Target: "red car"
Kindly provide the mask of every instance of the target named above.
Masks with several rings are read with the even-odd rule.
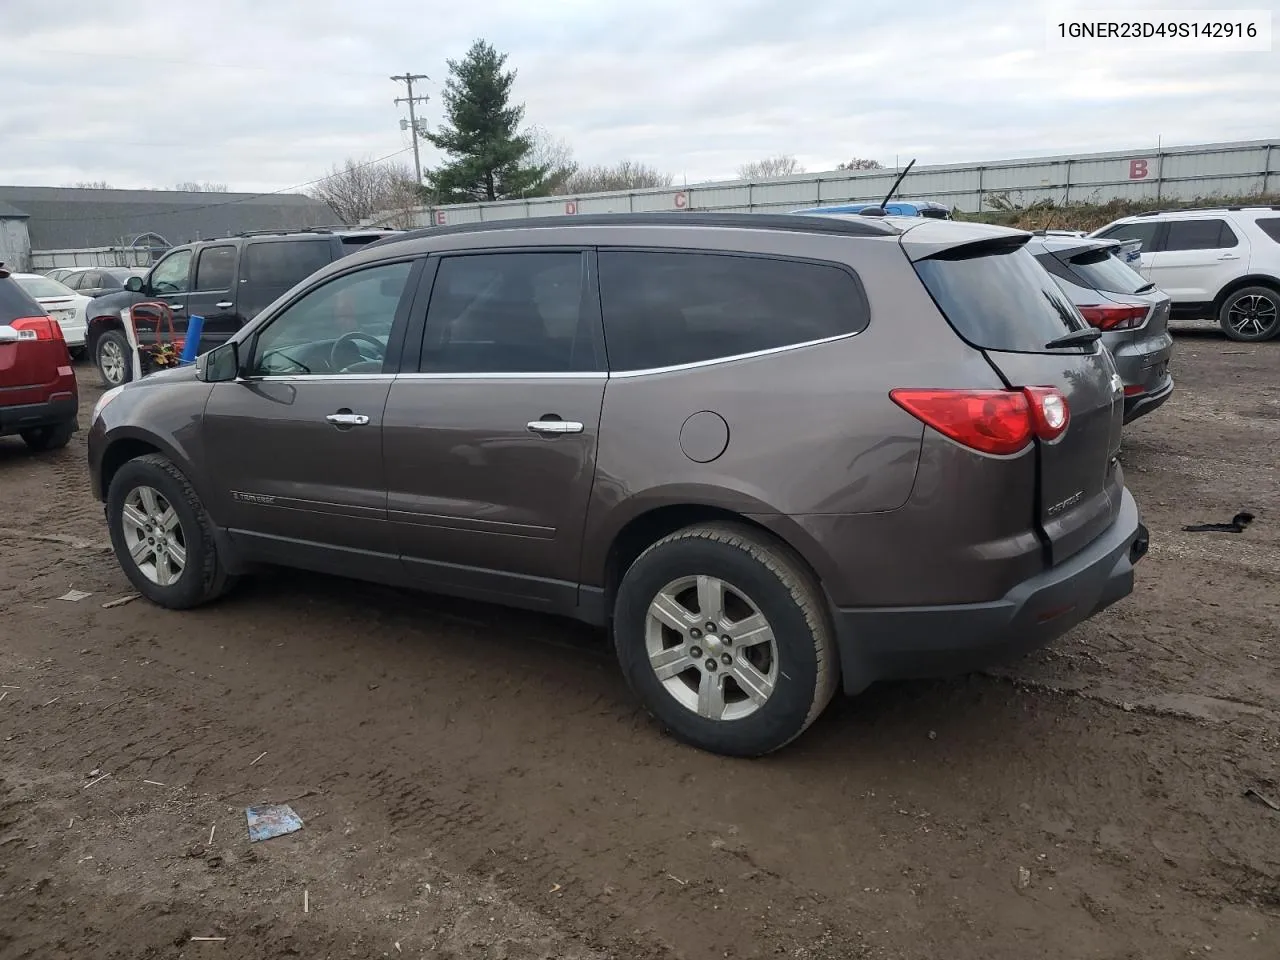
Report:
[[[68,349],[59,324],[11,278],[10,272],[0,265],[0,437],[19,434],[32,450],[43,451],[64,447],[77,429],[78,389]]]

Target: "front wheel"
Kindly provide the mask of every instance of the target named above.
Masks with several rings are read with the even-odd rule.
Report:
[[[112,329],[104,332],[97,338],[94,347],[94,360],[102,382],[108,387],[119,386],[132,380],[132,351],[122,331]]]
[[[185,609],[208,602],[225,592],[233,582],[220,561],[212,524],[190,482],[172,462],[157,453],[129,461],[114,474],[107,495],[107,519],[112,546],[123,571],[140,593],[159,605],[173,609]]]
[[[614,613],[614,636],[618,657],[629,684],[659,721],[681,741],[728,756],[757,757],[780,748],[802,733],[820,714],[835,692],[838,673],[836,649],[820,588],[811,574],[784,546],[746,526],[716,524],[683,529],[653,544],[628,569],[619,586]]]
[[[1233,292],[1223,303],[1219,311],[1219,325],[1229,339],[1245,342],[1259,342],[1269,340],[1280,334],[1280,292],[1268,287],[1252,286]]]

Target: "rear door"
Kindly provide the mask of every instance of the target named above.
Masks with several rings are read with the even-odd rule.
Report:
[[[1052,563],[1057,564],[1079,551],[1110,526],[1119,510],[1123,486],[1117,460],[1123,417],[1123,389],[1111,356],[1100,342],[1075,347],[1047,348],[1048,342],[1087,326],[1059,286],[1024,246],[1026,237],[1005,235],[942,250],[930,243],[912,244],[913,230],[903,240],[922,280],[945,316],[962,338],[981,351],[1010,388],[1055,386],[1066,397],[1070,420],[1066,431],[1053,442],[1037,441],[1038,525],[1049,546]]]
[[[234,243],[207,246],[201,249],[196,259],[193,288],[188,298],[188,315],[197,315],[204,318],[201,336],[200,354],[225,341],[240,328],[243,322],[232,299],[235,286],[238,249]]]
[[[1208,303],[1214,300],[1220,290],[1233,280],[1247,273],[1249,262],[1249,248],[1247,239],[1237,235],[1225,218],[1189,218],[1166,221],[1167,231],[1152,259],[1148,278],[1167,293],[1175,302],[1192,303]]]

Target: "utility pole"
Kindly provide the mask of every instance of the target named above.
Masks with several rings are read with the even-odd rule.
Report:
[[[419,154],[419,130],[415,110],[415,104],[419,102],[425,103],[429,100],[428,96],[415,97],[413,93],[413,82],[419,80],[431,79],[426,75],[419,75],[411,74],[406,71],[405,75],[391,76],[390,80],[406,83],[408,96],[401,98],[396,98],[395,104],[407,103],[410,117],[409,123],[412,139],[415,171],[418,185],[422,184],[422,172]]]

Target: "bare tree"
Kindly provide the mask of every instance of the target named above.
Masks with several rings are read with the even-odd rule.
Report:
[[[738,169],[738,176],[742,179],[755,179],[781,177],[803,174],[805,170],[793,155],[781,154],[740,165]]]
[[[534,125],[523,134],[530,141],[531,147],[524,161],[532,166],[545,169],[546,173],[543,182],[551,194],[559,194],[563,192],[562,188],[578,170],[578,165],[573,156],[572,148],[566,139],[556,136],[540,125]]]
[[[80,181],[73,184],[74,188],[87,189],[114,189],[111,184],[105,181],[100,180],[96,181]]]
[[[873,159],[857,158],[855,157],[849,161],[839,163],[836,168],[838,170],[859,171],[864,170],[880,170],[884,169],[883,165],[879,162]]]
[[[553,193],[559,195],[579,194],[669,186],[673,183],[673,176],[636,161],[624,160],[612,166],[598,165],[579,168]]]
[[[413,173],[405,163],[392,163],[375,164],[348,158],[343,165],[333,167],[329,175],[311,187],[307,194],[329,205],[343,222],[353,224],[377,214],[390,214],[387,220],[395,226],[413,226],[410,211],[422,202],[415,186]]]
[[[228,193],[228,185],[224,183],[184,181],[175,185],[173,189],[177,191],[190,192],[223,193]]]

